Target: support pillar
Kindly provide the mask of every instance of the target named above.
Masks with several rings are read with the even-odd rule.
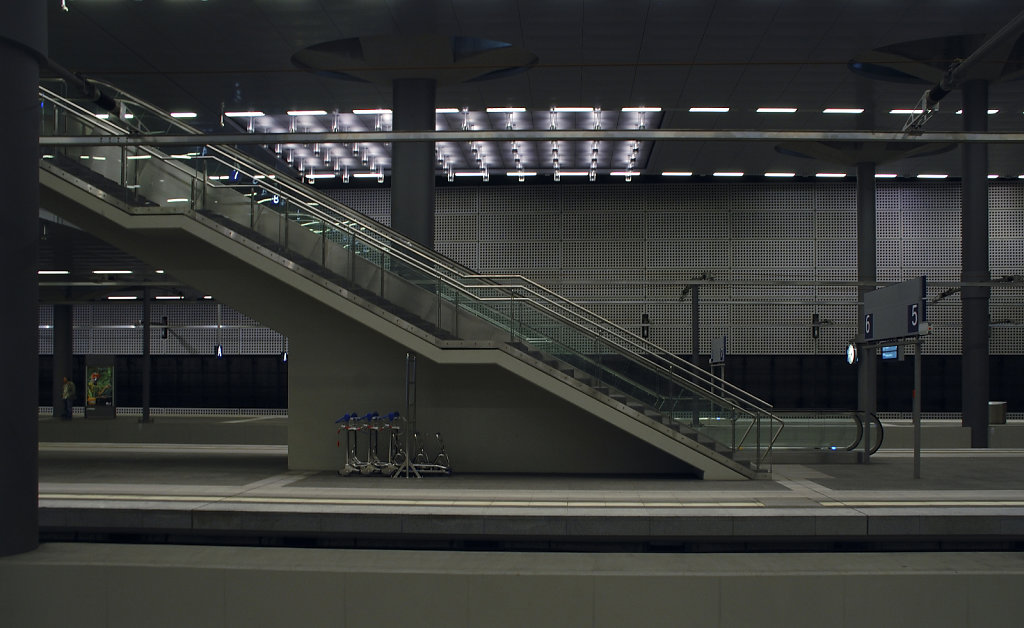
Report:
[[[864,295],[876,288],[872,284],[877,280],[876,257],[876,163],[858,163],[856,196],[857,210],[857,239],[858,321],[864,321]],[[863,413],[877,413],[877,357],[873,349],[861,351],[858,363],[858,383],[857,410]],[[870,421],[865,421],[865,452],[869,451],[871,446]],[[864,463],[868,461],[868,457],[865,453]]]
[[[38,188],[38,131],[41,119],[38,93],[39,63],[46,50],[46,3],[38,2],[0,2],[0,67],[4,68],[4,94],[0,101],[0,134],[4,139],[4,150],[0,152],[0,174],[4,191],[4,206],[0,216],[0,267],[4,268],[5,302],[0,311],[0,346],[4,346],[4,360],[0,362],[0,378],[4,388],[4,410],[0,419],[0,557],[34,550],[38,545],[38,280],[37,274],[39,193]]]
[[[143,293],[142,348],[142,414],[139,422],[144,423],[151,422],[151,343],[151,332],[152,328],[151,315],[151,293],[150,289],[144,289]]]
[[[394,142],[392,148],[391,227],[411,239],[429,248],[434,249],[434,142]],[[394,79],[393,84],[393,130],[398,131],[435,131],[436,80],[432,79]]]
[[[961,292],[962,310],[962,425],[971,429],[971,447],[988,448],[989,346],[989,287],[964,285]],[[987,144],[971,143],[962,147],[962,271],[961,280],[965,283],[989,281],[988,221]],[[963,84],[963,104],[964,132],[987,132],[988,81],[972,80]]]
[[[73,366],[73,306],[69,304],[54,304],[53,309],[53,326],[52,383],[53,416],[57,417],[63,413],[62,394],[63,376],[76,383],[80,390],[85,391],[82,382],[74,379]]]

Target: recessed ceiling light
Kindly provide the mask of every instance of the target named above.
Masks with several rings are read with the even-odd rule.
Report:
[[[760,107],[755,111],[758,113],[795,113],[797,110],[797,108],[782,107]]]
[[[592,113],[595,109],[592,107],[552,107],[551,111],[558,113]]]
[[[997,174],[991,174],[987,175],[988,180],[989,179],[995,179],[999,178],[999,175]]]
[[[730,108],[728,107],[690,107],[688,112],[699,113],[724,113],[729,112]]]
[[[454,173],[454,177],[483,177],[485,173],[482,171],[458,171]]]
[[[65,270],[38,270],[36,274],[43,275],[69,275],[71,271]]]
[[[118,270],[93,270],[92,274],[104,275],[113,274],[130,274],[134,271],[130,270],[116,269]]]
[[[948,174],[918,174],[916,178],[923,179],[946,179],[948,176]]]
[[[780,178],[786,178],[795,177],[795,173],[791,172],[765,172],[764,175],[765,177]]]
[[[148,154],[145,154],[141,155],[131,155],[127,156],[128,161],[129,160],[135,160],[150,159],[152,156]]]
[[[661,173],[663,177],[664,176],[684,177],[688,177],[693,175],[692,171],[666,171]]]
[[[383,108],[378,108],[376,109],[356,109],[352,110],[352,113],[358,115],[380,115],[393,113],[391,109]]]
[[[898,175],[894,173],[876,173],[874,178],[887,179],[892,179],[897,177]]]
[[[313,116],[326,115],[327,112],[324,110],[289,110],[286,115],[293,116]]]
[[[138,300],[138,296],[118,295],[108,295],[107,298],[109,300]]]
[[[837,173],[821,172],[815,174],[816,177],[821,178],[843,178],[847,176],[846,173]]]
[[[864,109],[862,108],[826,108],[821,112],[827,114],[859,114],[863,113]]]
[[[185,296],[179,295],[158,295],[154,297],[157,300],[183,300]]]
[[[171,198],[166,200],[167,203],[176,203],[187,202],[190,200],[187,198]]]
[[[158,274],[165,274],[165,271],[161,269],[156,269],[154,272]]]
[[[924,110],[918,109],[894,109],[889,112],[891,114],[903,115],[918,114],[922,114]]]
[[[244,112],[240,111],[234,112],[225,112],[224,115],[231,118],[248,118],[261,117],[265,116],[264,112],[258,111],[252,111]]]
[[[310,173],[306,175],[306,178],[311,179],[322,179],[335,178],[337,175],[334,173]]]
[[[740,177],[745,174],[742,172],[718,171],[720,172],[714,172],[712,176],[721,177]]]
[[[527,111],[525,107],[489,107],[485,109],[487,113],[518,113]]]
[[[435,111],[436,114],[451,114],[460,113],[460,109],[456,108],[436,108]]]
[[[611,171],[609,174],[612,176],[629,176],[627,177],[638,176],[642,174],[642,173],[638,171]]]
[[[352,173],[351,176],[355,178],[378,178],[381,176],[379,173],[371,172],[364,172],[360,173]]]
[[[506,176],[514,177],[535,176],[538,174],[534,171],[506,171]]]
[[[196,118],[198,113],[193,112],[171,112],[170,115],[174,118]]]
[[[642,106],[638,107],[624,107],[620,110],[623,112],[658,112],[662,111],[662,107],[647,107]]]
[[[562,177],[582,176],[586,176],[590,173],[587,171],[559,171],[559,175]]]

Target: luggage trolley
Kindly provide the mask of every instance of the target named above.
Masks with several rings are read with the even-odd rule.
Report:
[[[359,460],[357,449],[358,445],[358,433],[366,428],[369,414],[359,418],[358,413],[347,413],[334,422],[339,425],[338,430],[338,444],[340,448],[340,434],[343,430],[346,435],[345,462],[343,467],[338,471],[339,475],[346,476],[356,472],[366,475],[374,471],[373,465],[368,461]]]

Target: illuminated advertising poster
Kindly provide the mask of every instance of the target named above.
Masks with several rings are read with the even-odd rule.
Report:
[[[113,406],[113,400],[114,366],[86,366],[86,406],[90,408]]]

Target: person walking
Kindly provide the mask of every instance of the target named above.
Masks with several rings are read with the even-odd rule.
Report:
[[[64,407],[64,412],[62,416],[63,420],[71,420],[73,415],[73,405],[76,394],[76,387],[73,381],[69,380],[69,378],[65,376],[63,379],[62,396]]]

